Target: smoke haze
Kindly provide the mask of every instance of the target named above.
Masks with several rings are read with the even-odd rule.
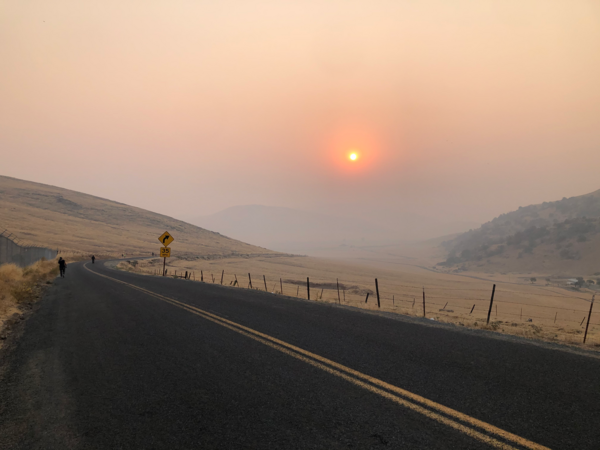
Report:
[[[595,1],[347,1],[317,2],[221,1],[92,1],[0,1],[0,173],[81,191],[177,217],[206,216],[236,205],[282,206],[347,217],[390,220],[412,214],[441,221],[483,222],[519,206],[587,193],[599,188],[597,172],[600,158],[600,4]],[[358,148],[360,160],[350,164],[347,153]]]

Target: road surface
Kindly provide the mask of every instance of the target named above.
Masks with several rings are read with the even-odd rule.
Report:
[[[512,338],[495,338],[489,334],[407,318],[390,318],[347,308],[277,296],[268,293],[169,278],[144,276],[112,270],[101,264],[71,264],[65,279],[57,278],[36,312],[25,321],[19,339],[5,349],[0,360],[0,448],[5,449],[398,449],[477,449],[498,448],[539,449],[600,449],[600,359]]]

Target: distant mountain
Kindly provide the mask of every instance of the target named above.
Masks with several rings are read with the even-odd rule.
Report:
[[[160,245],[158,238],[164,231],[169,231],[176,238],[171,246],[175,256],[183,253],[200,255],[263,254],[273,252],[229,238],[170,217],[109,200],[66,189],[4,176],[0,176],[0,229],[5,228],[28,243],[81,252],[140,253],[158,252]]]
[[[496,218],[477,229],[466,232],[442,244],[448,253],[448,259],[440,265],[448,267],[458,267],[464,270],[489,270],[493,268],[510,272],[543,270],[550,271],[561,271],[574,270],[593,273],[600,272],[600,189],[590,194],[524,207]]]
[[[404,217],[388,217],[384,216],[367,219],[349,218],[304,211],[291,208],[256,205],[243,205],[231,207],[212,215],[205,216],[187,217],[186,220],[199,226],[217,231],[221,234],[276,250],[292,252],[304,252],[339,245],[366,245],[383,244],[428,238],[463,230],[469,227],[463,224],[446,224],[430,219],[412,215]]]

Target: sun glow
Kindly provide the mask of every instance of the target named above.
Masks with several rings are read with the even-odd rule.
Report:
[[[356,153],[351,153],[349,156],[350,160],[354,161],[357,160],[358,157]]]

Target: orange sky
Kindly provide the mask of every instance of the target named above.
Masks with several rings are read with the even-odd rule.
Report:
[[[398,211],[455,221],[483,221],[522,205],[587,193],[600,187],[600,1],[463,1],[190,1],[51,1],[0,1],[0,174],[74,189],[176,216],[209,214],[233,205],[264,204],[369,216]],[[350,148],[359,148],[360,160],[351,164],[347,158]]]

